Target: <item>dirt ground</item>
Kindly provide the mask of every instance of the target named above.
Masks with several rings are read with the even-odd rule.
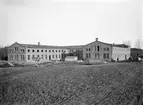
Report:
[[[112,64],[90,65],[75,65],[73,64],[57,65],[45,67],[18,67],[4,68],[0,68],[0,105],[142,105],[143,96],[142,95],[143,89],[142,85],[143,75],[142,76],[143,64],[141,63],[110,63]],[[3,71],[7,72],[3,75]]]

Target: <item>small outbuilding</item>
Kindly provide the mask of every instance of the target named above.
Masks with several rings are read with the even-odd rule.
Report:
[[[77,56],[67,56],[66,58],[65,56],[65,61],[77,61],[78,60]]]
[[[131,57],[134,58],[139,57],[143,58],[143,49],[135,48],[131,48]]]
[[[125,60],[129,59],[130,55],[130,47],[126,46],[128,45],[120,44],[113,44],[112,51],[112,60],[119,61]]]

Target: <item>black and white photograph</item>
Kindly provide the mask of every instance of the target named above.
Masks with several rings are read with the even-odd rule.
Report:
[[[0,0],[0,105],[143,105],[143,0]]]

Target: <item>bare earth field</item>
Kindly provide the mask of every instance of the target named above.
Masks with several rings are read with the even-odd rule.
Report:
[[[18,67],[4,68],[0,68],[0,105],[143,105],[143,86],[142,88],[143,76],[142,74],[143,70],[143,63],[110,63],[112,64],[90,65],[85,65],[69,64],[57,65],[45,67]],[[7,73],[3,74],[4,70]]]

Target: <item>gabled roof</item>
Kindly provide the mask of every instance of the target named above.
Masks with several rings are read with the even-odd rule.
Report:
[[[24,45],[16,42],[11,45],[6,48],[9,48],[15,44],[17,44],[21,46],[26,47]]]
[[[94,41],[92,42],[87,44],[84,46],[91,44],[96,43],[94,42],[102,43],[108,45],[113,45],[111,44],[99,41]]]

